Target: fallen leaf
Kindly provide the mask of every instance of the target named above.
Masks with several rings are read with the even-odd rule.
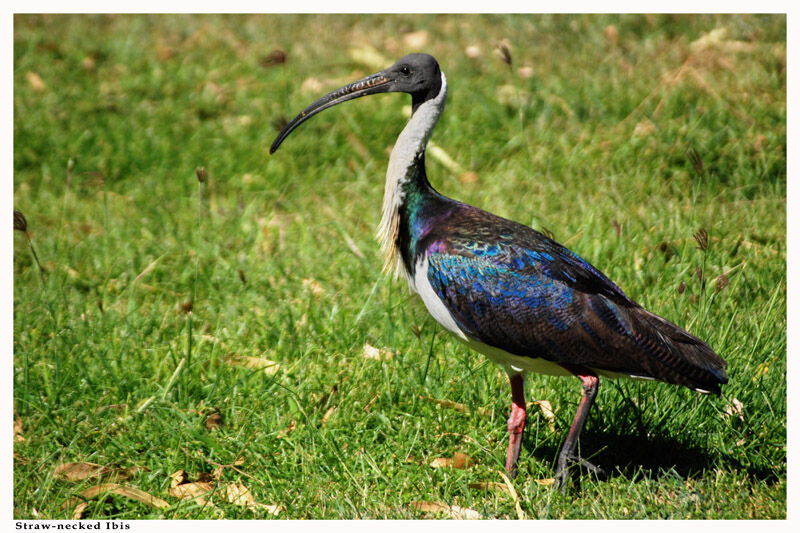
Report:
[[[205,421],[205,425],[208,430],[215,430],[221,428],[224,424],[224,419],[222,414],[219,410],[215,409],[208,414]]]
[[[93,486],[81,492],[78,498],[71,498],[62,505],[63,510],[79,503],[81,499],[87,500],[97,498],[103,495],[110,493],[129,498],[149,506],[162,509],[170,507],[169,503],[163,500],[137,488],[113,483],[106,483]]]
[[[541,486],[551,486],[555,483],[555,479],[553,478],[545,478],[543,479],[538,479],[534,480],[534,482]]]
[[[421,396],[422,399],[436,403],[441,406],[455,410],[468,415],[472,414],[473,412],[481,416],[490,416],[490,409],[480,407],[473,409],[463,404],[447,400],[434,398],[425,396]]]
[[[22,418],[15,418],[13,424],[14,442],[22,442],[26,440],[22,435],[23,427]]]
[[[168,494],[173,497],[183,500],[191,499],[200,506],[213,506],[213,503],[206,497],[213,489],[211,482],[187,482],[168,488]]]
[[[315,297],[319,297],[326,293],[325,289],[321,286],[319,282],[312,278],[306,278],[302,280],[304,287],[310,290]]]
[[[334,412],[335,412],[336,408],[335,406],[331,406],[325,413],[322,419],[320,424],[325,425]]]
[[[432,460],[430,464],[431,467],[436,468],[451,467],[453,464],[453,459],[451,458],[439,457]]]
[[[108,470],[106,467],[98,464],[86,462],[71,462],[59,464],[54,471],[54,476],[69,481],[78,481],[86,479],[99,477]]]
[[[37,73],[30,71],[26,72],[26,79],[33,90],[37,92],[41,92],[47,87],[42,79]]]
[[[503,480],[510,495],[514,501],[515,505],[515,509],[517,513],[518,519],[523,520],[526,518],[525,514],[521,507],[520,499],[511,481],[505,472],[500,471],[500,474]]]
[[[291,421],[287,427],[283,430],[279,432],[278,437],[284,437],[296,429],[296,425],[295,421]]]
[[[77,505],[73,511],[72,515],[72,519],[74,520],[78,520],[82,518],[82,515],[85,510],[88,506],[88,502],[82,502]]]
[[[737,416],[740,420],[744,421],[743,412],[744,407],[742,402],[735,398],[733,398],[729,404],[725,408],[725,414],[730,417]]]
[[[469,483],[468,487],[472,489],[503,492],[511,496],[509,489],[505,483],[495,482],[477,482],[475,483]]]
[[[655,130],[655,125],[650,120],[646,120],[636,124],[633,134],[634,137],[643,137],[649,134]]]
[[[225,497],[228,502],[242,507],[253,508],[259,507],[249,489],[242,482],[233,482],[224,484]]]
[[[469,456],[459,452],[455,452],[452,458],[444,457],[436,458],[431,461],[430,466],[434,468],[452,467],[458,469],[465,469],[475,464],[475,461]]]
[[[373,346],[366,342],[362,351],[362,356],[367,359],[378,360],[389,360],[394,357],[394,353],[386,348],[377,348]]]
[[[183,470],[179,470],[169,475],[171,480],[170,483],[170,488],[174,487],[188,481],[188,474]]]
[[[459,452],[455,452],[453,456],[453,467],[457,469],[465,469],[475,464],[475,461],[469,456],[465,454]]]
[[[415,501],[408,505],[425,513],[436,514],[443,514],[450,518],[457,519],[466,519],[470,520],[475,519],[481,519],[482,517],[478,512],[471,509],[459,507],[460,506],[451,506],[434,502]]]
[[[59,464],[54,471],[54,476],[63,480],[73,482],[92,478],[111,477],[118,481],[122,481],[130,478],[139,472],[141,468],[136,466],[125,468],[111,468],[98,464],[87,462],[71,462]]]
[[[262,504],[261,507],[262,508],[274,516],[277,516],[281,512],[285,511],[285,509],[282,505],[270,504]]]
[[[612,25],[607,25],[604,30],[604,34],[609,43],[615,46],[618,44],[619,32],[616,26]]]
[[[260,357],[232,355],[225,357],[225,362],[231,365],[244,367],[253,370],[259,370],[263,369],[266,375],[271,376],[277,373],[280,369],[280,364],[265,358]]]
[[[541,400],[539,401],[533,401],[528,404],[527,409],[530,410],[532,406],[538,406],[546,420],[549,428],[552,432],[556,432],[555,423],[555,417],[554,412],[552,406],[549,401],[545,400]]]

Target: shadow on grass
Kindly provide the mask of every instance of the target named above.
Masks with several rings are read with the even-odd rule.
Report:
[[[744,464],[732,456],[726,455],[722,456],[706,447],[663,435],[644,436],[632,429],[629,433],[618,431],[609,431],[587,428],[581,436],[579,448],[581,456],[605,471],[606,475],[617,472],[632,479],[638,472],[654,479],[671,476],[676,473],[682,477],[695,477],[722,464],[727,470],[737,470],[770,485],[782,481],[780,474],[773,468],[760,467]],[[527,439],[523,446],[528,445],[534,456],[541,461],[552,462],[555,468],[555,458],[561,446],[561,441],[535,444]],[[566,437],[565,430],[562,437]]]

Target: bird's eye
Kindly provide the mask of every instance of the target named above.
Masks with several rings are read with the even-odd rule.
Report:
[[[411,71],[409,67],[407,66],[402,66],[400,69],[400,73],[405,76],[406,76],[410,75]]]

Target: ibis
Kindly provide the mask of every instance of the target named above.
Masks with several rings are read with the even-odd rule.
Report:
[[[388,164],[378,237],[388,270],[405,279],[436,321],[458,340],[497,363],[509,376],[512,399],[508,428],[509,439],[505,467],[510,476],[516,476],[526,413],[524,382],[529,372],[579,378],[583,393],[573,421],[557,457],[555,479],[563,491],[570,473],[582,467],[594,472],[602,471],[578,455],[578,442],[599,387],[599,376],[656,380],[718,395],[728,380],[725,361],[700,339],[636,303],[597,268],[559,243],[534,229],[439,194],[429,183],[425,165],[426,145],[445,107],[448,89],[446,78],[434,56],[411,53],[388,68],[333,91],[311,104],[285,126],[269,148],[273,154],[290,133],[311,117],[335,105],[364,96],[390,92],[410,93],[413,113],[393,146]]]

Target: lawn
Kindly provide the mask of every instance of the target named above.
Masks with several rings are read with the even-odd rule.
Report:
[[[14,518],[291,518],[786,518],[786,16],[418,16],[16,16],[14,20],[14,209],[14,274]],[[404,283],[385,276],[376,239],[388,152],[402,127],[410,101],[406,95],[381,95],[337,106],[304,124],[270,157],[269,144],[286,121],[327,91],[376,71],[412,50],[434,54],[449,79],[449,102],[429,149],[428,175],[439,192],[553,234],[608,275],[633,299],[703,338],[728,362],[729,382],[719,398],[660,383],[605,379],[581,440],[580,453],[605,469],[606,477],[587,474],[564,496],[550,485],[557,456],[582,391],[577,379],[531,376],[526,390],[531,406],[517,479],[503,479],[510,392],[505,374],[442,330]]]

